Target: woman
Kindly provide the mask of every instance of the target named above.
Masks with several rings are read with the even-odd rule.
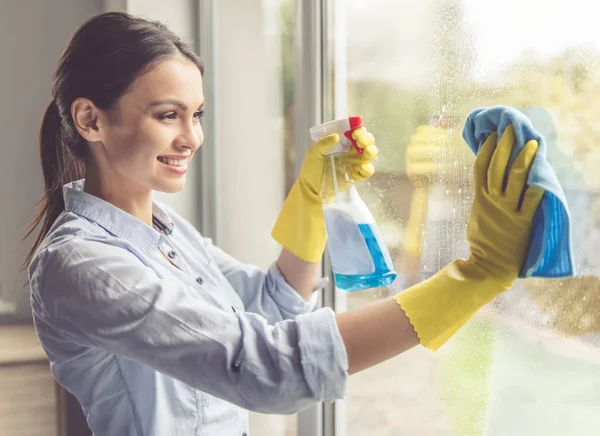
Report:
[[[452,263],[433,278],[394,297],[339,315],[327,307],[314,311],[310,301],[326,237],[318,192],[324,153],[339,140],[335,134],[313,144],[273,230],[273,236],[284,247],[280,257],[267,273],[236,261],[200,236],[193,226],[167,207],[152,202],[151,191],[176,192],[184,186],[186,167],[203,140],[199,117],[203,114],[202,64],[195,54],[163,25],[119,13],[105,13],[90,20],[77,31],[62,57],[56,73],[52,97],[41,127],[41,155],[46,189],[33,228],[40,224],[40,233],[28,260],[33,312],[37,333],[48,355],[56,380],[79,399],[94,435],[247,435],[247,410],[271,413],[293,413],[319,401],[331,401],[345,396],[347,375],[371,367],[420,343],[436,350],[482,305],[506,289],[515,280],[530,236],[531,218],[542,194],[528,188],[522,208],[518,206],[528,169],[538,148],[536,142],[525,148],[512,166],[506,191],[501,187],[514,138],[507,132],[496,148],[496,135],[491,135],[476,161],[476,193],[469,236],[472,257]],[[372,136],[362,128],[352,133],[364,153],[347,154],[347,162],[356,179],[370,177],[376,150]],[[508,221],[501,229],[494,225],[495,218]]]

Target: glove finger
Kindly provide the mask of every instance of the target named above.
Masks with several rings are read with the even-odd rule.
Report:
[[[545,193],[545,192],[542,188],[535,186],[529,186],[526,191],[523,200],[520,210],[523,216],[530,220],[534,217],[536,211]]]
[[[349,153],[344,157],[344,162],[350,165],[358,165],[375,160],[378,154],[378,148],[374,145],[370,145],[365,148],[363,154],[356,153]]]
[[[362,161],[371,161],[376,159],[378,155],[378,148],[374,145],[367,145],[363,150],[363,154],[356,153],[354,156],[351,156],[352,160],[355,157]]]
[[[488,181],[487,180],[488,171],[493,154],[496,147],[497,139],[497,132],[492,132],[480,148],[477,155],[474,166],[474,182],[476,189],[482,189],[487,192]]]
[[[529,172],[536,155],[539,144],[536,140],[530,140],[525,145],[518,155],[509,172],[506,190],[506,197],[516,211],[518,208],[521,195],[526,188]]]
[[[352,132],[352,136],[356,142],[358,147],[364,149],[369,146],[375,144],[375,140],[373,135],[365,129],[364,125],[363,127],[356,129]]]
[[[490,193],[497,196],[501,196],[504,191],[504,181],[510,157],[515,139],[514,129],[512,125],[509,125],[505,130],[493,154],[488,171],[488,188]]]
[[[310,151],[314,153],[321,158],[331,150],[339,141],[339,135],[334,133],[321,138],[311,147]]]
[[[370,163],[366,163],[357,167],[353,167],[348,170],[349,175],[352,179],[357,181],[362,180],[369,178],[374,174],[375,170],[374,166]]]

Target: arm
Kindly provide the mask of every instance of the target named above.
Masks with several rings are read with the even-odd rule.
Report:
[[[419,340],[408,318],[404,312],[393,299],[385,299],[336,315],[339,330],[345,345],[348,358],[349,374],[360,372],[410,349],[419,344]]]
[[[242,300],[246,311],[255,313],[267,319],[268,324],[272,324],[287,319],[292,319],[301,314],[309,312],[314,309],[318,293],[314,292],[316,281],[309,277],[316,277],[318,263],[310,264],[296,258],[297,265],[293,260],[282,265],[280,263],[274,264],[265,272],[257,266],[240,262],[214,245],[210,239],[204,237],[202,244],[206,249],[209,255],[215,262],[222,273]],[[314,272],[309,271],[311,267],[315,267]]]
[[[335,319],[348,355],[349,374],[361,371],[411,348],[419,343],[413,329],[404,313],[393,300],[379,301],[358,309],[338,314]],[[277,303],[269,296],[291,298],[291,302],[295,301],[292,289],[285,290],[285,284],[281,282],[278,288],[273,288],[266,292],[258,292],[247,284],[253,282],[252,275],[247,271],[255,271],[255,278],[263,277],[264,273],[257,268],[241,264],[210,243],[210,251],[213,257],[218,260],[219,266],[234,288],[242,290],[243,299],[254,311],[260,307],[262,313],[268,312],[265,308]],[[304,284],[307,291],[314,286],[314,282],[307,280],[307,277],[316,277],[319,264],[303,261],[286,250],[283,250],[277,265],[288,284],[298,289]],[[273,283],[270,280],[256,282],[265,289],[264,284]],[[286,307],[285,301],[281,301],[276,307]],[[271,310],[276,310],[274,305]]]
[[[285,249],[283,249],[276,263],[287,283],[306,301],[310,300],[315,288],[321,268],[320,262],[308,262],[301,259]]]
[[[32,266],[31,283],[35,293],[39,293],[49,323],[81,345],[100,348],[144,364],[205,392],[250,410],[266,413],[294,413],[317,402],[342,398],[345,392],[347,357],[332,310],[323,309],[270,326],[263,317],[247,312],[227,312],[213,306],[209,300],[175,279],[158,277],[154,271],[146,267],[132,254],[119,248],[80,237],[76,237],[59,246],[47,248]]]
[[[177,227],[185,228],[192,237],[192,244],[212,259],[220,271],[241,299],[245,310],[263,316],[270,324],[287,319],[292,319],[301,314],[310,312],[316,306],[318,293],[314,292],[319,283],[311,278],[317,276],[319,263],[307,263],[296,259],[299,263],[289,262],[273,264],[266,272],[255,265],[242,263],[214,245],[211,239],[203,237],[191,223],[180,216],[167,205],[160,204],[161,209],[168,211],[169,215],[176,223]],[[311,276],[310,268],[314,269]]]
[[[341,398],[345,395],[348,361],[344,341],[352,354],[350,365],[353,372],[366,368],[399,351],[395,343],[416,344],[414,334],[405,339],[395,330],[400,309],[389,301],[372,305],[353,314],[334,315],[330,309],[323,309],[271,326],[262,318],[254,314],[224,312],[199,299],[177,280],[160,278],[127,251],[94,241],[77,238],[58,248],[49,247],[42,259],[33,260],[31,282],[41,296],[41,301],[51,323],[82,345],[99,348],[147,365],[193,387],[252,411],[267,413],[293,413],[320,401],[329,401]],[[388,340],[380,341],[384,332]]]
[[[337,324],[347,352],[349,365],[348,372],[352,374],[373,366],[407,350],[419,344],[419,340],[412,326],[404,313],[393,300],[389,299],[369,304],[357,309],[336,315]],[[306,262],[284,249],[279,257],[278,265],[288,283],[299,292],[312,293],[312,288],[316,277],[320,270],[320,264]]]

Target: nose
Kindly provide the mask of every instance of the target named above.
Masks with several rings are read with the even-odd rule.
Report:
[[[195,152],[202,144],[204,137],[202,128],[199,122],[186,126],[184,130],[181,134],[177,145],[182,148],[188,148]]]

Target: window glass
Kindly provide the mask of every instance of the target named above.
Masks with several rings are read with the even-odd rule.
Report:
[[[555,2],[532,0],[507,0],[497,7],[477,0],[347,0],[346,7],[348,114],[363,116],[380,149],[376,175],[359,190],[375,216],[395,260],[400,278],[389,288],[345,294],[349,309],[394,293],[433,274],[452,259],[469,254],[464,233],[472,199],[472,155],[460,137],[465,118],[475,108],[502,104],[524,109],[548,141],[548,157],[565,189],[571,213],[574,251],[579,277],[562,280],[524,279],[485,308],[436,354],[419,347],[372,369],[351,377],[347,405],[348,434],[407,435],[476,435],[541,434],[553,436],[568,434],[593,435],[597,426],[594,417],[600,405],[600,391],[596,385],[600,376],[600,282],[598,278],[600,259],[594,252],[600,241],[599,205],[600,116],[600,35],[593,3],[582,0]],[[421,178],[407,175],[406,148],[419,125],[437,129],[444,143],[432,159],[440,169]],[[415,255],[405,248],[410,230],[421,234],[421,254]]]

